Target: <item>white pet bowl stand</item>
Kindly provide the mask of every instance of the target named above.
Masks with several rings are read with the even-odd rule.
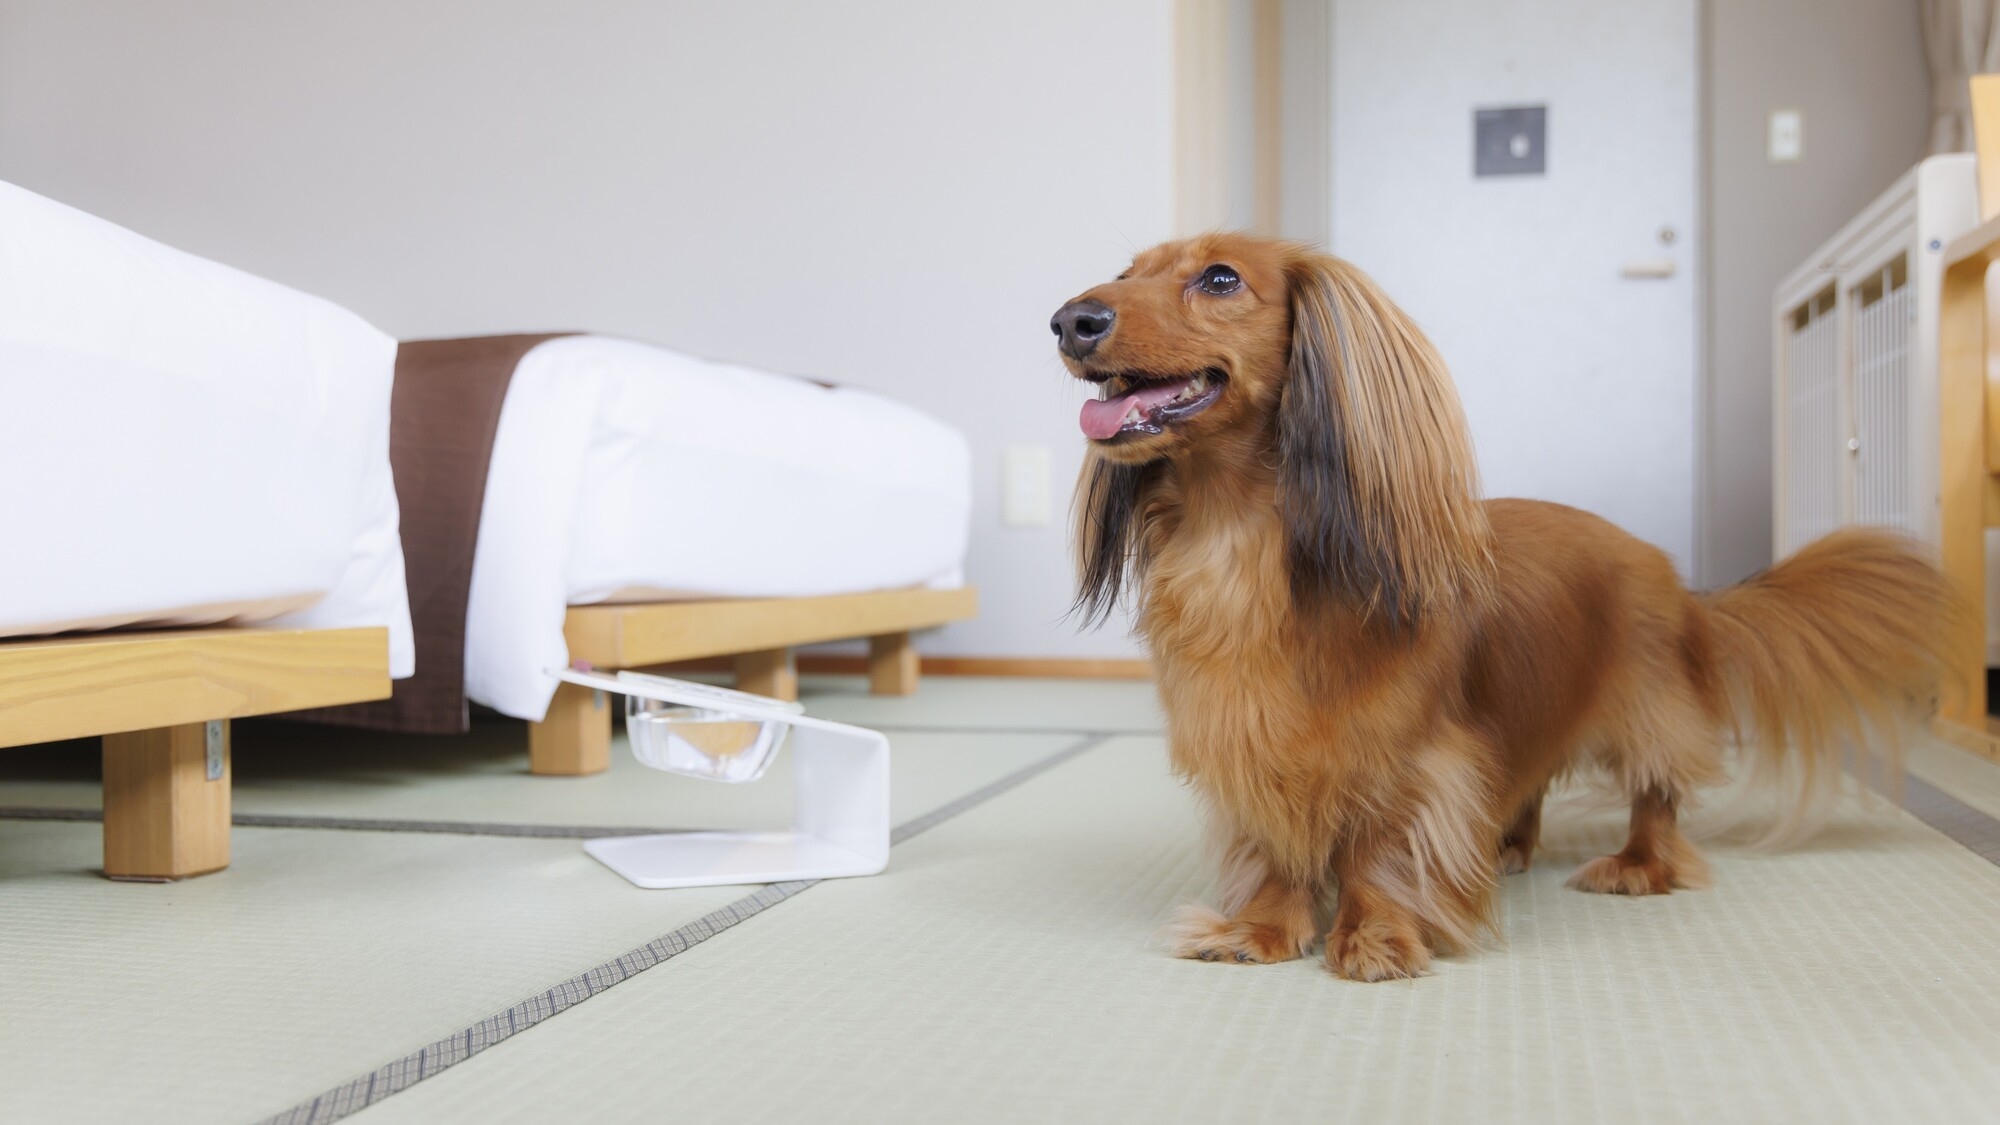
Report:
[[[794,777],[793,827],[787,831],[697,831],[590,839],[584,850],[636,886],[652,889],[766,883],[872,875],[886,868],[890,847],[889,743],[880,732],[804,716],[771,699],[768,708],[732,702],[727,709],[747,719],[774,721],[788,726]],[[626,672],[614,676],[569,669],[550,669],[550,675],[570,683],[607,692],[700,707],[716,706],[703,685]]]

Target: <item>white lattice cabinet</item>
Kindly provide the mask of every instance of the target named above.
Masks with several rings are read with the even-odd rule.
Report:
[[[1778,285],[1774,305],[1774,547],[1777,558],[1846,523],[1898,526],[1933,544],[1939,540],[1938,310],[1944,245],[1977,224],[1976,164],[1972,154],[1931,157],[1914,167]],[[2000,629],[1989,628],[1989,659],[2000,659]]]
[[[1780,557],[1839,526],[1857,522],[1897,526],[1934,541],[1937,534],[1937,310],[1943,245],[1976,223],[1975,159],[1965,154],[1929,158],[1911,170],[1781,283],[1776,292],[1774,335],[1775,508],[1774,547]]]

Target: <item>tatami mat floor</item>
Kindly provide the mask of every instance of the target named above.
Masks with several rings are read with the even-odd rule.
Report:
[[[884,876],[775,888],[635,891],[584,855],[576,840],[482,834],[497,826],[725,826],[784,818],[782,786],[714,787],[619,766],[602,779],[526,777],[517,725],[491,722],[463,740],[396,740],[275,725],[245,729],[237,754],[239,812],[425,822],[428,832],[239,827],[230,871],[168,887],[113,885],[96,878],[97,824],[0,818],[0,1118],[28,1121],[536,1121],[1300,1120],[1973,1121],[2000,1117],[2000,868],[1903,810],[1847,807],[1807,846],[1771,855],[1715,845],[1716,888],[1649,900],[1602,899],[1561,889],[1570,865],[1615,843],[1619,817],[1575,807],[1551,813],[1549,856],[1505,887],[1504,946],[1443,962],[1423,981],[1365,987],[1333,980],[1314,961],[1260,968],[1174,961],[1157,937],[1173,907],[1208,890],[1193,800],[1168,777],[1150,685],[930,679],[912,700],[872,699],[851,679],[809,680],[811,711],[890,730],[900,841]],[[0,808],[89,809],[95,802],[87,746],[0,754]],[[1949,747],[1924,746],[1912,770],[1980,814],[2000,810],[2000,768]]]

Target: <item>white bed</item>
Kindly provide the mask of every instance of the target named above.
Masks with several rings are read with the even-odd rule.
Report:
[[[336,305],[170,248],[7,183],[0,183],[0,537],[0,637],[112,626],[262,622],[320,628],[379,624],[390,630],[392,675],[410,675],[413,650],[387,438],[396,342]]]
[[[542,720],[556,685],[543,670],[568,664],[562,626],[567,606],[670,598],[807,596],[961,584],[971,505],[970,448],[960,432],[906,405],[874,393],[697,359],[653,346],[599,336],[570,336],[539,344],[515,367],[495,436],[471,577],[466,623],[467,697],[515,717]]]

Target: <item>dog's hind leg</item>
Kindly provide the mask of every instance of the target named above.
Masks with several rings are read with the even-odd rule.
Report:
[[[1700,888],[1708,885],[1708,868],[1698,851],[1677,827],[1677,796],[1662,787],[1652,785],[1634,797],[1627,843],[1620,852],[1588,861],[1569,878],[1568,886],[1589,892],[1633,895],[1666,894],[1677,888]]]
[[[1586,862],[1566,882],[1570,887],[1591,892],[1638,895],[1670,893],[1673,889],[1705,887],[1709,884],[1707,863],[1678,827],[1679,814],[1696,788],[1720,780],[1722,773],[1715,721],[1704,713],[1694,694],[1672,691],[1663,681],[1659,689],[1638,698],[1644,702],[1628,708],[1599,758],[1621,781],[1632,802],[1626,846],[1619,852]]]
[[[1544,794],[1538,792],[1518,811],[1512,824],[1503,836],[1498,863],[1502,875],[1524,872],[1530,867],[1534,850],[1538,845]]]
[[[1233,840],[1224,853],[1220,883],[1222,912],[1198,906],[1184,907],[1173,928],[1173,953],[1179,957],[1235,963],[1269,963],[1298,959],[1310,949],[1315,937],[1314,909],[1320,895],[1317,887],[1280,878],[1248,839]]]

